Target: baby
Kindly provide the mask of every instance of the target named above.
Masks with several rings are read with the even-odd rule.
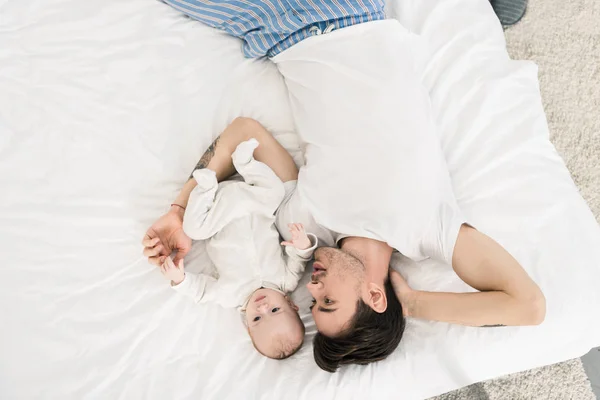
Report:
[[[161,268],[162,273],[171,280],[172,287],[179,292],[191,297],[197,302],[213,302],[226,307],[238,307],[244,314],[246,326],[255,348],[262,354],[270,358],[283,359],[292,355],[300,348],[303,342],[305,328],[298,314],[298,308],[286,294],[295,289],[306,263],[311,257],[317,245],[316,235],[305,233],[302,224],[288,224],[292,240],[279,244],[279,234],[274,225],[275,212],[285,197],[284,185],[271,169],[252,157],[259,142],[253,139],[240,144],[232,155],[233,165],[245,181],[228,181],[218,184],[214,171],[207,169],[195,170],[193,176],[198,185],[192,192],[184,217],[183,228],[187,235],[196,240],[206,240],[206,251],[219,272],[219,280],[208,275],[185,272],[182,260],[177,266],[168,256]],[[281,251],[284,244],[286,256]]]

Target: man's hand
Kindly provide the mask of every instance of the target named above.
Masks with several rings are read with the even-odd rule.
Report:
[[[286,246],[292,246],[299,250],[305,250],[311,247],[312,244],[306,233],[302,224],[300,223],[292,223],[287,225],[292,236],[291,241],[285,241],[280,244]]]
[[[416,295],[416,291],[409,287],[405,279],[395,270],[391,269],[390,274],[390,280],[395,293],[402,306],[404,316],[407,317],[411,316],[411,310],[414,306]]]
[[[163,275],[171,281],[174,286],[178,285],[184,280],[185,276],[183,260],[180,260],[177,265],[173,261],[170,257],[167,257],[165,261],[161,266],[161,271]]]
[[[191,248],[192,240],[183,232],[183,219],[184,209],[172,205],[171,210],[157,220],[147,231],[142,242],[144,249],[143,254],[147,257],[149,262],[157,266],[163,264],[173,251],[178,252],[173,260],[176,265],[184,258]]]

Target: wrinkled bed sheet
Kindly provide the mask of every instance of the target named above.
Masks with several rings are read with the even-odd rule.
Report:
[[[5,258],[0,266],[0,397],[14,399],[47,398],[197,399],[368,398],[421,399],[482,380],[575,357],[600,344],[599,297],[596,287],[600,277],[600,229],[548,138],[548,130],[539,94],[536,65],[508,59],[500,26],[486,0],[397,0],[389,5],[390,13],[423,42],[419,58],[459,206],[469,221],[504,245],[529,271],[547,295],[547,320],[539,327],[480,329],[410,319],[402,346],[387,360],[364,367],[350,366],[333,375],[319,370],[313,362],[310,341],[315,329],[308,313],[309,298],[303,289],[295,293],[307,325],[307,343],[297,356],[282,362],[264,359],[254,351],[235,311],[192,304],[172,291],[159,272],[141,256],[143,231],[167,208],[205,147],[238,114],[258,119],[302,162],[301,146],[295,135],[284,81],[270,62],[243,59],[239,41],[188,19],[160,2],[147,0],[50,0],[0,2],[0,249]],[[416,264],[397,256],[395,263],[416,289],[469,291],[448,266],[427,260]],[[198,242],[187,263],[194,269],[211,268]]]

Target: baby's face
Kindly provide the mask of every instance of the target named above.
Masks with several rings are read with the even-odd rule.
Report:
[[[284,358],[301,345],[304,337],[304,327],[297,313],[298,308],[289,298],[274,290],[262,288],[253,293],[246,307],[246,321],[250,335],[257,350],[269,358]]]

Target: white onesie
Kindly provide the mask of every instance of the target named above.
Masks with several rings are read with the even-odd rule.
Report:
[[[184,281],[172,288],[200,302],[213,302],[225,307],[245,307],[247,301],[253,292],[262,287],[273,289],[286,293],[294,290],[304,269],[305,264],[311,257],[317,245],[317,237],[308,233],[312,246],[304,251],[287,245],[285,250],[287,257],[283,254],[278,232],[275,227],[275,213],[285,196],[284,184],[269,167],[253,158],[253,151],[259,145],[255,139],[240,144],[232,155],[233,165],[245,181],[229,181],[218,183],[214,171],[207,169],[195,170],[193,175],[199,185],[192,191],[184,216],[183,227],[186,234],[194,240],[206,240],[206,250],[219,274],[219,280],[204,274],[186,273]]]

